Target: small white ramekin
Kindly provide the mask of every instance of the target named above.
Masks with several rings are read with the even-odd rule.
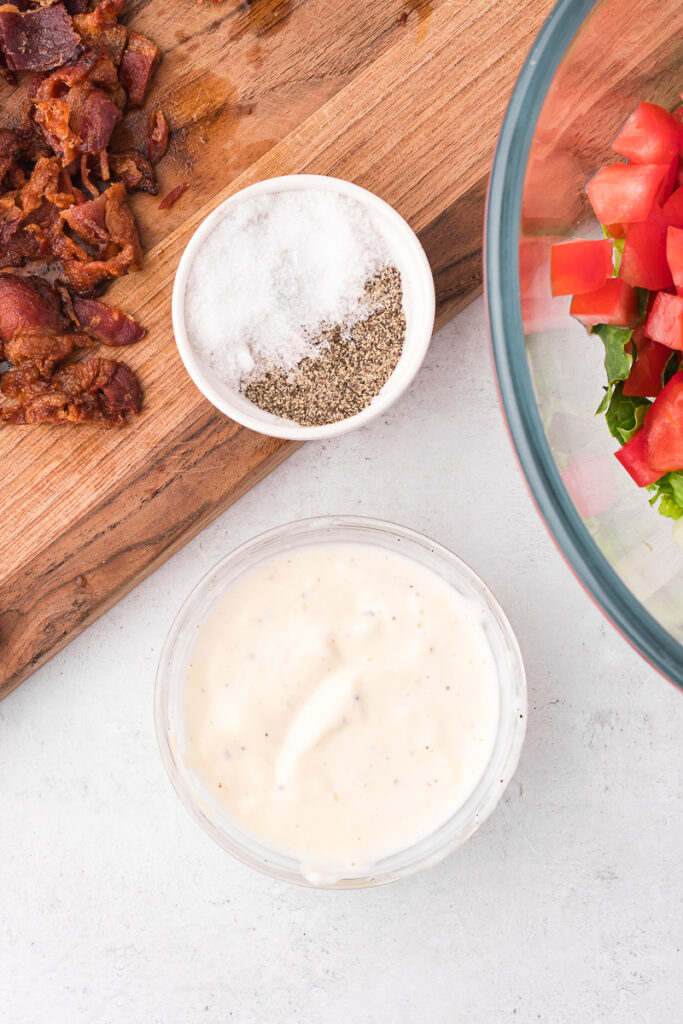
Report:
[[[175,277],[172,301],[172,321],[178,351],[190,376],[203,395],[221,412],[250,429],[271,436],[301,441],[330,438],[366,424],[386,411],[409,386],[419,369],[428,347],[434,327],[435,293],[433,277],[426,255],[416,235],[406,222],[390,205],[369,191],[347,181],[325,176],[304,174],[278,177],[261,181],[234,194],[217,207],[201,224],[191,238],[181,258]],[[375,399],[358,414],[338,422],[315,427],[307,427],[263,411],[237,390],[226,385],[217,378],[200,358],[188,339],[184,312],[187,281],[192,261],[205,240],[224,216],[236,204],[261,194],[308,189],[331,191],[355,200],[366,209],[377,229],[383,236],[402,279],[403,305],[406,318],[406,333],[402,355],[393,373]]]
[[[438,862],[472,835],[495,808],[516,769],[526,729],[526,682],[521,654],[510,624],[493,594],[469,566],[447,549],[412,530],[383,521],[353,516],[327,516],[285,524],[260,535],[227,554],[194,588],[178,612],[161,652],[155,690],[155,719],[157,738],[162,759],[171,781],[186,808],[211,837],[240,861],[273,877],[290,882],[326,889],[361,888],[394,881]],[[369,545],[402,554],[434,572],[480,609],[481,621],[496,664],[499,695],[498,727],[490,758],[471,795],[440,827],[418,842],[346,877],[307,875],[300,860],[255,838],[231,818],[185,762],[184,752],[187,747],[184,704],[188,668],[200,624],[204,622],[232,582],[262,562],[303,547],[351,542]]]

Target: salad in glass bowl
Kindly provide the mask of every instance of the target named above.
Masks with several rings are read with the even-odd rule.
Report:
[[[552,297],[572,295],[569,313],[604,341],[607,384],[598,412],[604,412],[609,431],[621,445],[615,456],[637,484],[652,491],[650,501],[664,515],[678,521],[683,515],[683,211],[683,103],[670,112],[659,105],[645,101],[637,106],[612,143],[612,150],[626,161],[600,167],[585,188],[605,238],[575,239],[553,244],[550,250],[550,284]]]
[[[680,159],[674,176],[673,140],[683,78],[683,4],[678,0],[559,0],[532,47],[510,101],[499,140],[489,186],[485,236],[485,282],[489,325],[499,389],[513,444],[534,499],[562,553],[582,583],[617,628],[670,679],[683,689],[683,549],[673,536],[683,522],[679,517],[681,468],[675,449],[679,379],[676,317],[677,236],[678,222],[654,224],[658,210],[667,219],[678,201]],[[646,483],[657,491],[638,487],[614,455],[634,467],[639,444],[651,470]],[[640,272],[665,269],[667,277],[651,278]],[[620,134],[620,154],[611,148]],[[650,508],[651,498],[664,516]]]

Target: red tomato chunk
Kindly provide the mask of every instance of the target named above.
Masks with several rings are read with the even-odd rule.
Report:
[[[619,154],[636,164],[669,164],[678,156],[683,140],[683,129],[674,116],[658,104],[642,102],[628,119],[614,141],[612,148]]]
[[[683,468],[683,372],[678,372],[668,383],[657,397],[647,413],[641,432],[645,432],[647,461],[653,472],[657,472],[659,476],[669,471],[675,471]]]
[[[611,277],[613,272],[613,243],[610,239],[594,240],[584,240],[578,239],[553,245],[550,255],[551,290],[553,296],[568,295],[595,291],[603,285],[606,279]]]
[[[645,331],[648,337],[666,346],[670,349],[683,350],[683,297],[665,292],[660,292],[655,299],[645,327]]]
[[[635,223],[630,226],[623,251],[619,275],[625,281],[633,287],[641,287],[650,290],[656,290],[669,287],[673,284],[673,278],[666,257],[667,224],[655,221],[647,221],[643,223]]]
[[[648,460],[646,435],[644,429],[640,428],[623,447],[615,453],[616,458],[629,473],[637,484],[641,487],[650,486],[663,474],[653,469]]]
[[[660,213],[662,218],[667,225],[683,228],[683,188],[677,188],[672,194],[658,213]]]
[[[586,186],[586,191],[598,219],[602,223],[643,221],[647,219],[670,169],[668,164],[660,165],[636,165],[616,164],[601,168]]]
[[[653,340],[646,339],[639,351],[628,378],[623,385],[623,394],[628,396],[649,397],[655,397],[662,389],[662,376],[665,368],[672,354],[671,349]]]
[[[666,254],[667,260],[678,294],[683,296],[683,230],[674,226],[670,226],[667,233],[666,250]]]
[[[570,307],[570,314],[587,326],[602,324],[630,327],[637,325],[639,315],[637,294],[633,288],[619,278],[609,278],[599,289],[589,293],[574,295]]]

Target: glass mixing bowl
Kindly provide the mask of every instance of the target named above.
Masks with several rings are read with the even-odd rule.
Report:
[[[595,416],[605,381],[603,344],[568,316],[569,299],[549,297],[549,248],[552,243],[574,236],[600,237],[600,230],[585,196],[584,185],[600,165],[618,160],[610,146],[619,128],[640,100],[656,101],[670,109],[679,102],[683,81],[683,1],[675,0],[560,0],[536,39],[511,98],[499,140],[490,182],[485,235],[485,271],[488,318],[499,388],[513,443],[537,506],[574,572],[616,627],[661,672],[683,689],[683,552],[672,536],[672,522],[649,506],[649,492],[637,488],[612,455],[619,444],[610,436],[603,416]]]

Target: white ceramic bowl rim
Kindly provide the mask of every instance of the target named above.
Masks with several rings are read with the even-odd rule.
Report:
[[[395,209],[373,193],[351,182],[323,175],[297,174],[265,179],[236,192],[214,209],[196,229],[182,255],[175,277],[172,300],[172,321],[177,348],[188,373],[202,394],[220,411],[249,429],[275,437],[299,440],[325,439],[344,433],[367,423],[387,410],[411,384],[425,356],[434,327],[435,295],[433,276],[425,253],[415,233]],[[404,305],[406,287],[411,287],[419,298],[407,317],[406,336],[402,355],[396,368],[376,398],[358,414],[341,421],[317,427],[307,427],[265,412],[234,391],[236,401],[225,396],[230,389],[218,388],[188,339],[184,314],[186,286],[191,266],[200,247],[232,206],[255,196],[268,193],[307,189],[317,189],[336,192],[355,200],[369,211],[378,230],[383,232],[380,221],[392,236],[385,238],[395,260],[399,263],[404,287]]]
[[[325,516],[286,524],[254,537],[228,554],[195,585],[174,619],[160,656],[155,693],[155,725],[161,756],[172,783],[186,808],[215,841],[245,864],[285,881],[325,888],[360,888],[390,882],[436,863],[471,836],[494,809],[516,769],[526,729],[526,681],[520,649],[508,619],[488,587],[469,566],[449,550],[417,532],[389,522],[357,516]],[[442,578],[480,605],[485,630],[494,655],[500,687],[498,730],[489,762],[469,798],[440,828],[416,844],[378,861],[371,870],[346,877],[306,877],[299,860],[249,835],[224,813],[212,813],[195,791],[179,752],[174,710],[185,686],[187,666],[196,636],[196,627],[234,579],[266,559],[288,550],[318,543],[346,543],[367,543],[396,551],[437,572]]]

